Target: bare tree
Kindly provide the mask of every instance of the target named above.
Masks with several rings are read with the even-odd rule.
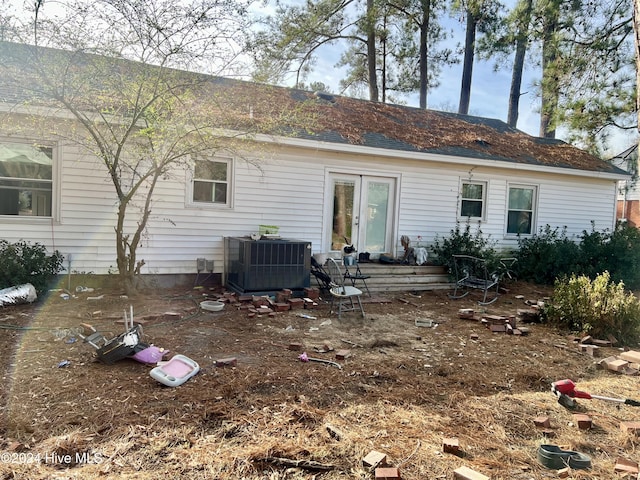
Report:
[[[237,53],[233,48],[234,34],[241,29],[247,6],[224,0],[95,0],[91,2],[77,0],[64,5],[63,13],[57,12],[55,21],[44,16],[48,4],[38,7],[30,26],[23,33],[31,32],[32,44],[3,44],[0,50],[0,76],[24,92],[22,96],[57,111],[57,116],[67,119],[39,124],[42,130],[80,145],[100,159],[115,191],[117,218],[114,228],[118,271],[123,287],[129,292],[135,292],[138,275],[146,261],[137,255],[152,213],[154,192],[159,182],[180,166],[188,167],[196,156],[234,147],[229,136],[218,133],[224,126],[249,134],[253,129],[251,121],[230,117],[228,112],[239,111],[229,102],[240,101],[240,95],[221,95],[209,76],[176,69],[183,68],[210,72],[228,67]]]

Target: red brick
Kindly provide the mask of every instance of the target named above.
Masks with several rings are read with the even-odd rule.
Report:
[[[465,466],[457,468],[454,472],[454,479],[461,480],[490,480],[490,478]]]
[[[502,333],[506,332],[506,326],[503,324],[490,324],[489,327],[490,331],[494,333]]]
[[[614,467],[614,472],[622,472],[639,473],[638,463],[634,461],[629,460],[623,457],[618,457],[618,458]]]
[[[567,467],[557,470],[557,477],[560,478],[568,478],[570,474],[570,468],[568,467]]]
[[[304,290],[304,296],[313,300],[317,300],[319,297],[320,292],[318,288],[314,287],[305,287]]]
[[[279,312],[286,311],[290,310],[290,304],[288,303],[276,303],[274,306],[276,311]]]
[[[299,298],[290,298],[288,301],[292,310],[295,309],[299,309],[304,307],[304,303],[303,299]]]
[[[294,351],[303,351],[304,347],[302,343],[290,343],[288,347],[289,350]]]
[[[383,467],[375,469],[375,480],[396,480],[401,479],[399,469],[394,467]]]
[[[335,355],[335,358],[339,360],[343,360],[351,356],[351,351],[347,349],[341,349],[343,350],[338,350]]]
[[[550,420],[548,416],[538,416],[533,420],[536,427],[543,428],[550,428],[551,425]]]
[[[215,362],[216,367],[224,367],[231,366],[233,367],[237,366],[237,358],[235,357],[228,357],[230,358],[217,359]]]
[[[579,429],[584,430],[588,430],[592,428],[592,420],[588,415],[584,414],[574,414],[573,416],[574,420],[577,424]]]
[[[443,439],[443,452],[458,455],[460,454],[460,447],[458,438],[453,437],[451,438],[447,438]]]

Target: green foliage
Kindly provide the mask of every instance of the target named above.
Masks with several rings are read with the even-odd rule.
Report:
[[[623,282],[615,283],[611,281],[609,273],[605,271],[593,280],[584,275],[579,276],[573,275],[569,278],[556,281],[552,302],[544,308],[544,314],[548,322],[560,327],[579,333],[587,333],[599,338],[604,338],[608,335],[614,335],[621,344],[630,345],[636,344],[640,338],[640,301],[631,293],[626,292]]]
[[[22,240],[13,244],[0,239],[0,288],[5,288],[26,283],[31,283],[39,294],[46,290],[52,278],[62,270],[64,256],[57,251],[48,257],[45,247],[39,243],[31,244]]]
[[[517,261],[516,265],[518,278],[536,283],[551,285],[558,276],[568,275],[575,272],[577,267],[576,262],[579,251],[578,245],[566,236],[566,227],[561,230],[547,226],[540,229],[539,233],[528,238],[519,238],[519,249],[516,253]]]
[[[519,249],[516,254],[517,260],[517,274],[520,279],[542,284],[552,285],[556,279],[574,274],[587,276],[592,279],[604,271],[608,271],[615,282],[623,282],[630,289],[640,289],[640,230],[626,224],[619,224],[613,232],[606,230],[599,232],[592,228],[591,232],[584,231],[577,242],[567,237],[565,229],[552,228],[548,225],[540,230],[537,235],[519,240]]]
[[[606,270],[610,272],[612,280],[618,282],[622,281],[630,289],[640,289],[640,230],[625,223],[619,223],[613,232],[606,231],[598,232],[593,230],[589,233],[583,232],[580,250],[581,273],[593,278],[598,274]]]
[[[435,261],[437,264],[449,266],[450,272],[453,268],[452,255],[459,254],[467,255],[482,258],[487,262],[487,267],[489,271],[493,271],[497,269],[499,264],[499,256],[494,247],[496,242],[484,236],[480,228],[471,233],[470,224],[466,224],[463,230],[458,222],[453,230],[450,231],[450,236],[445,238],[435,237],[432,250],[436,257]]]

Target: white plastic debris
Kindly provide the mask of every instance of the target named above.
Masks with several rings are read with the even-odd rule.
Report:
[[[3,289],[0,290],[0,306],[14,305],[34,302],[37,298],[37,294],[33,284],[28,283]]]

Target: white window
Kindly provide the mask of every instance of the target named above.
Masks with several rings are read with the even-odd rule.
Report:
[[[486,182],[469,181],[463,180],[461,183],[461,196],[459,216],[469,218],[484,218],[485,212],[486,194],[487,186]]]
[[[231,159],[219,158],[212,159],[198,159],[195,161],[192,184],[192,196],[191,200],[193,204],[204,205],[210,204],[221,205],[230,205],[232,163]]]
[[[535,226],[535,214],[537,195],[537,189],[535,186],[517,185],[510,185],[508,191],[507,216],[507,226],[506,233],[513,235],[529,235],[533,233]]]
[[[25,142],[8,141],[0,139],[0,215],[39,217],[52,217],[53,186],[53,164],[54,152],[53,147]]]

